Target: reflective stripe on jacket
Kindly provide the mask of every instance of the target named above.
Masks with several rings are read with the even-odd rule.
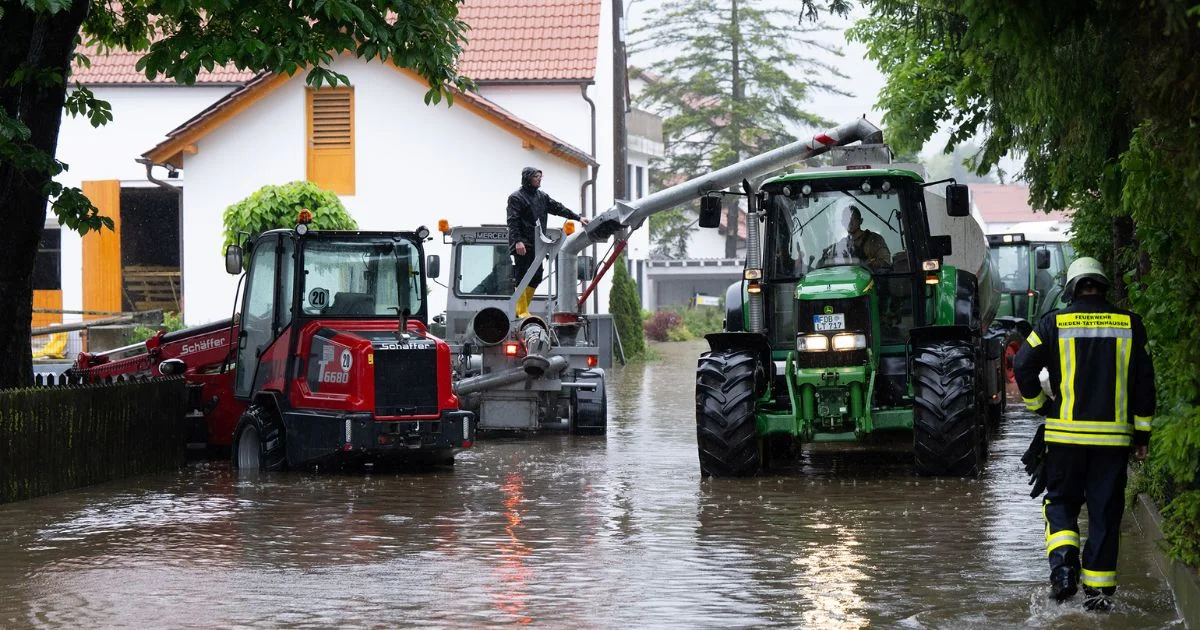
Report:
[[[1120,447],[1148,443],[1155,402],[1153,365],[1146,348],[1147,338],[1140,316],[1112,307],[1101,296],[1082,296],[1066,308],[1048,314],[1039,321],[1015,357],[1014,366],[1015,379],[1027,407],[1046,417],[1045,442],[1083,446]],[[1047,396],[1040,386],[1039,371],[1044,368],[1049,371],[1052,396]]]

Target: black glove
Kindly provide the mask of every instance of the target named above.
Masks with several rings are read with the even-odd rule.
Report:
[[[1045,456],[1044,425],[1039,425],[1038,429],[1026,451],[1021,458],[1025,471],[1030,477],[1028,484],[1032,486],[1030,494],[1031,498],[1037,498],[1046,490]]]

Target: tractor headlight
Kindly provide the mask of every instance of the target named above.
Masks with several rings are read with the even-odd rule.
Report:
[[[810,334],[797,336],[797,352],[823,352],[829,350],[829,338],[822,334]]]
[[[866,348],[866,338],[864,334],[856,333],[839,333],[832,336],[832,345],[834,351],[844,351],[857,350]]]

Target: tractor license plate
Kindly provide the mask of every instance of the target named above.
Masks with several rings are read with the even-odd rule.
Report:
[[[835,331],[845,329],[845,314],[841,313],[814,315],[813,318],[814,330],[818,332],[827,331]]]

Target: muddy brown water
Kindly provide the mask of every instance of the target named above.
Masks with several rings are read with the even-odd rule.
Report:
[[[916,478],[906,449],[827,447],[807,452],[795,471],[752,479],[701,480],[694,438],[694,366],[703,343],[657,345],[661,361],[616,370],[610,383],[610,431],[606,437],[539,436],[488,440],[460,457],[454,467],[435,471],[343,474],[280,473],[239,480],[224,463],[195,464],[176,473],[141,477],[0,507],[0,627],[488,627],[500,625],[605,628],[791,627],[836,628],[1098,627],[1181,628],[1170,593],[1149,560],[1150,550],[1127,515],[1120,564],[1119,608],[1106,616],[1085,613],[1077,601],[1061,606],[1047,603],[1040,506],[1029,497],[1019,460],[1037,420],[1015,411],[1007,417],[982,477],[970,480]]]

